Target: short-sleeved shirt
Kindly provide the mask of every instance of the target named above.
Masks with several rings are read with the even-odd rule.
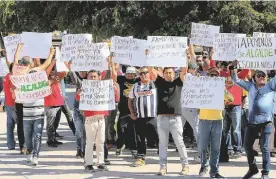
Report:
[[[12,83],[10,79],[11,74],[10,73],[6,75],[3,82],[5,97],[5,105],[8,106],[14,106],[15,104],[15,100],[13,99],[11,90],[12,88]]]
[[[169,114],[182,115],[181,106],[181,92],[183,84],[182,79],[181,81],[180,77],[176,78],[174,81],[170,82],[166,81],[166,80],[159,76],[158,76],[155,82],[156,88],[157,86],[158,112],[156,113],[161,114]]]

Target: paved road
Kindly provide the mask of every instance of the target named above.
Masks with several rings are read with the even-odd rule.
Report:
[[[65,143],[61,147],[52,149],[47,147],[46,143],[46,135],[45,130],[43,136],[43,142],[40,155],[39,166],[35,167],[31,166],[26,163],[26,156],[20,155],[18,149],[14,151],[8,151],[6,145],[6,118],[5,113],[0,113],[0,178],[3,179],[49,179],[67,179],[71,178],[76,179],[122,179],[141,179],[170,178],[175,179],[184,177],[177,174],[181,169],[178,155],[174,149],[169,149],[168,156],[169,163],[168,168],[169,175],[166,177],[160,177],[155,175],[159,168],[158,161],[158,157],[155,149],[148,149],[147,165],[143,167],[137,168],[130,167],[130,165],[133,161],[129,152],[124,150],[122,157],[118,158],[114,155],[114,149],[111,150],[109,158],[112,164],[109,172],[96,172],[95,174],[91,174],[84,171],[83,162],[81,159],[75,159],[75,146],[74,137],[69,129],[63,115],[58,133],[66,137],[61,141]],[[238,160],[233,160],[229,163],[225,163],[220,165],[221,174],[225,175],[229,179],[241,179],[247,170],[246,158],[244,156]],[[200,178],[197,176],[200,166],[193,161],[193,156],[197,153],[193,150],[188,150],[188,153],[190,161],[190,175],[183,178],[194,179]],[[271,165],[272,171],[270,177],[276,179],[276,159],[273,157]],[[257,161],[261,162],[261,158],[257,156]],[[260,179],[260,174],[255,177]],[[72,98],[72,93],[68,98]],[[259,162],[259,168],[261,166]]]

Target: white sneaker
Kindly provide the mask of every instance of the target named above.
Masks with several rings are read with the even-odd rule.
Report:
[[[38,164],[38,158],[36,157],[34,157],[32,161],[32,164],[35,166],[39,165]]]
[[[27,158],[27,162],[29,163],[33,161],[33,155],[31,154],[29,154]]]

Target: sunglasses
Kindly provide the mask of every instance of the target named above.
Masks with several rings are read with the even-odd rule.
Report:
[[[148,71],[144,72],[140,72],[139,74],[140,76],[145,75],[149,73]]]
[[[208,76],[213,77],[218,77],[218,74],[211,74]]]
[[[196,60],[196,62],[202,62],[202,60]]]
[[[257,79],[258,78],[262,78],[260,77],[265,78],[266,76],[266,75],[262,73],[260,73],[256,74]]]

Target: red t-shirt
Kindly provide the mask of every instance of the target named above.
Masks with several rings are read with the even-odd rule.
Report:
[[[10,79],[11,74],[9,72],[5,77],[3,83],[4,90],[5,96],[5,102],[6,106],[15,106],[15,100],[13,99],[11,90],[12,88],[12,83]]]
[[[48,96],[47,95],[44,99],[44,104],[46,107],[55,106],[60,106],[64,105],[64,99],[62,95],[61,88],[58,83],[53,83],[51,86],[52,93]]]
[[[105,115],[105,116],[109,114],[108,111],[83,111],[85,117],[89,117],[97,115]]]

